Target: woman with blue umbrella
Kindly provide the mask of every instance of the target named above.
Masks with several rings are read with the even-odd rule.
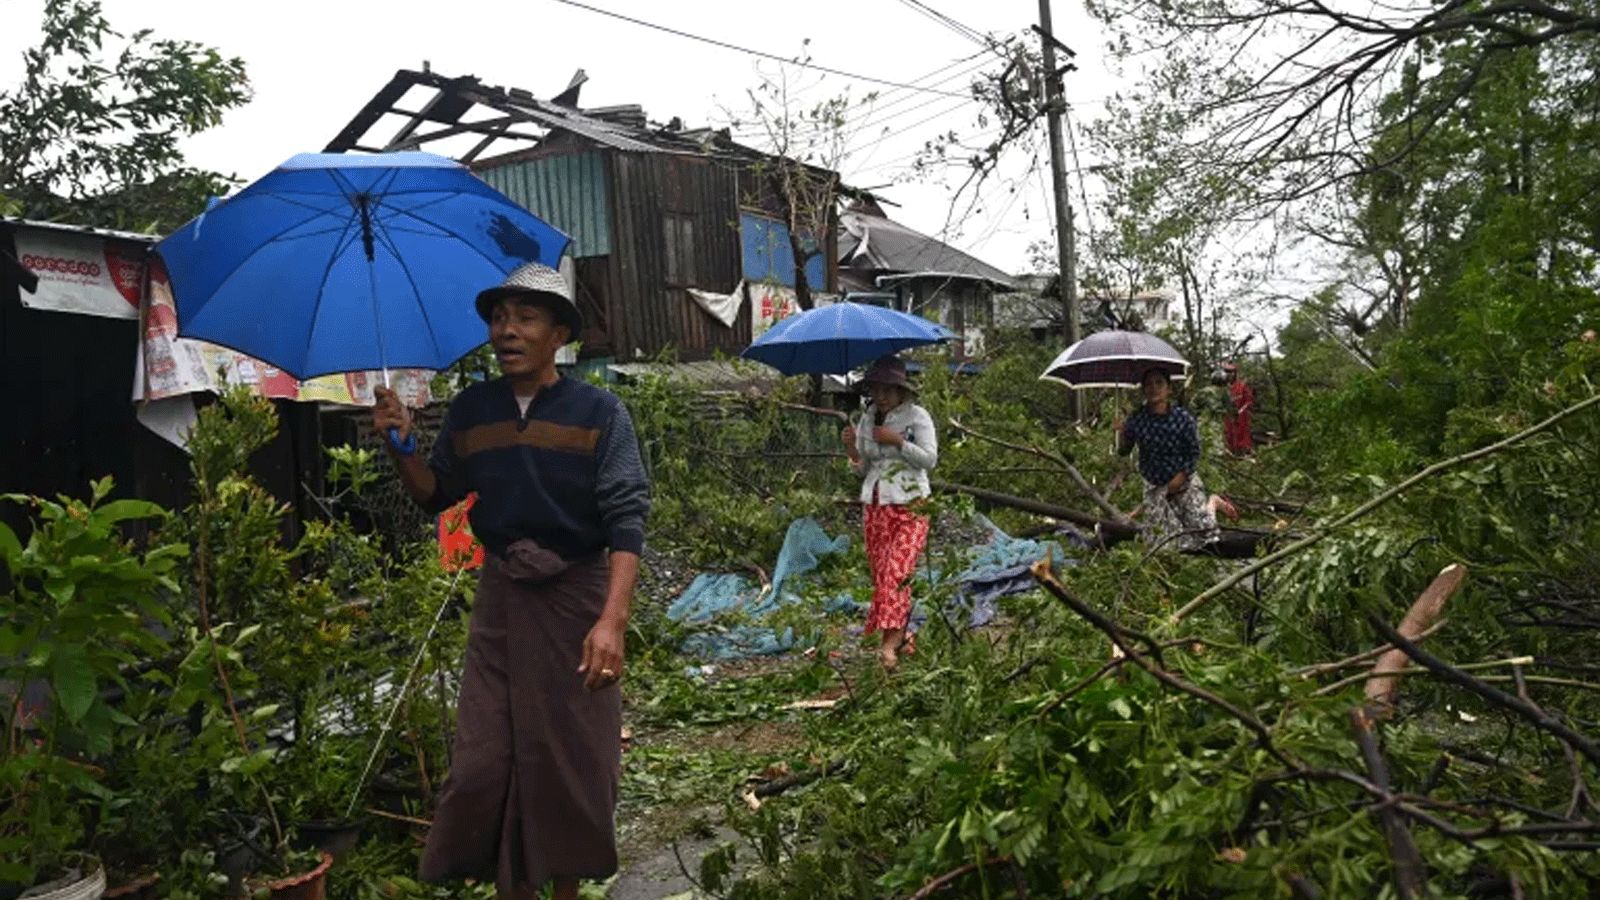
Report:
[[[932,493],[928,473],[938,462],[938,441],[931,415],[913,401],[915,390],[907,379],[904,361],[887,354],[873,363],[860,379],[869,398],[858,425],[846,425],[841,434],[849,460],[863,476],[860,498],[863,505],[864,538],[874,588],[865,628],[866,633],[881,632],[880,662],[887,672],[897,668],[899,653],[915,650],[908,628],[912,607],[910,583],[928,536],[930,520],[916,511],[916,505]]]

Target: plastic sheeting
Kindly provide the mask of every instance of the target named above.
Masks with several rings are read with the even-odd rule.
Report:
[[[667,609],[667,618],[695,627],[685,642],[685,651],[714,659],[730,659],[786,652],[811,635],[797,635],[793,627],[776,628],[760,623],[776,610],[802,600],[794,586],[819,565],[822,557],[847,551],[851,540],[846,534],[830,539],[816,521],[805,517],[792,522],[775,564],[769,589],[741,575],[701,573]],[[943,613],[948,619],[964,619],[966,627],[981,627],[994,619],[998,597],[1032,590],[1035,585],[1028,568],[1048,552],[1059,563],[1071,565],[1077,561],[1056,542],[1013,538],[983,517],[978,517],[989,533],[984,541],[964,551],[964,568],[954,576],[951,600]],[[941,573],[921,567],[916,577],[920,583],[912,623],[913,630],[927,620],[927,590],[920,586],[942,581]],[[864,605],[845,595],[822,600],[823,613],[859,612]],[[1075,550],[1085,544],[1074,535],[1068,537]],[[722,623],[719,619],[739,617],[739,624]]]

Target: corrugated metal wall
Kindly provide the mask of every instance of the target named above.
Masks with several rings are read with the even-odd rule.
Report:
[[[618,292],[611,295],[616,352],[618,359],[633,359],[637,351],[652,357],[665,348],[672,348],[681,361],[709,358],[716,349],[734,355],[750,343],[750,323],[744,310],[731,328],[706,312],[687,294],[689,286],[723,294],[732,291],[740,279],[740,247],[738,233],[737,179],[732,169],[710,158],[672,154],[637,154],[611,153],[615,245],[611,267]],[[669,260],[669,234],[675,239],[677,257]]]
[[[611,254],[612,233],[610,215],[610,201],[603,153],[593,151],[532,158],[481,169],[476,173],[488,183],[545,221],[573,238],[572,256],[579,258]]]
[[[751,341],[747,307],[730,328],[702,309],[687,292],[690,287],[717,293],[731,293],[744,275],[740,229],[741,189],[756,198],[760,180],[731,163],[708,157],[674,153],[637,153],[600,149],[519,159],[479,170],[480,177],[574,239],[579,299],[589,327],[584,337],[583,356],[611,355],[620,360],[654,357],[668,347],[683,361],[710,358],[717,350],[735,355]],[[813,289],[826,292],[836,283],[833,236],[829,234],[829,251],[815,263],[827,273]]]

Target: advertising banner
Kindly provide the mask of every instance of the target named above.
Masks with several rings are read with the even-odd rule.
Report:
[[[93,234],[38,228],[17,228],[14,235],[18,262],[39,278],[36,292],[19,291],[22,304],[30,308],[115,318],[136,319],[139,314],[140,283],[142,278],[145,249],[140,243]]]
[[[752,340],[759,337],[772,327],[778,321],[798,311],[795,293],[791,288],[764,282],[748,284],[751,300],[751,334]]]

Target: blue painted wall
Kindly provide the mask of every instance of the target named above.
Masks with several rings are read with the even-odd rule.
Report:
[[[782,222],[743,211],[740,216],[740,229],[743,275],[747,281],[758,282],[770,280],[791,288],[795,286],[793,255],[790,248],[788,229]],[[808,261],[805,271],[808,285],[814,291],[826,291],[826,255],[818,253]]]

